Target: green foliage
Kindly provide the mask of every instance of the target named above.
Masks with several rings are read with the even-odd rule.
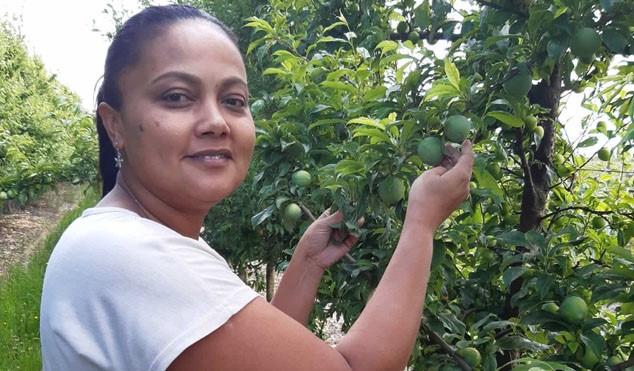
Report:
[[[630,49],[602,44],[590,64],[570,52],[570,37],[578,28],[606,26],[632,43],[626,19],[628,4],[616,2],[608,11],[589,1],[575,2],[505,2],[455,13],[445,1],[401,2],[392,6],[370,1],[360,1],[361,19],[345,15],[352,2],[339,2],[341,12],[325,15],[310,3],[270,1],[271,12],[263,17],[251,17],[247,24],[258,37],[249,48],[250,54],[270,53],[274,60],[263,72],[276,77],[278,83],[258,98],[258,137],[256,159],[261,166],[254,181],[262,206],[272,217],[288,200],[300,201],[317,211],[334,205],[344,211],[347,228],[363,237],[353,254],[357,263],[343,263],[330,269],[322,285],[314,317],[316,328],[328,314],[342,316],[346,328],[356,318],[384,269],[398,235],[404,211],[402,202],[391,207],[380,200],[378,184],[394,175],[410,182],[426,167],[416,152],[422,138],[441,135],[445,118],[460,114],[471,120],[477,157],[471,198],[437,232],[432,275],[421,335],[411,361],[415,369],[435,369],[454,360],[426,335],[430,330],[456,349],[475,348],[482,354],[480,368],[491,370],[513,360],[501,355],[517,353],[526,358],[514,360],[517,364],[545,363],[556,369],[559,362],[578,362],[579,343],[605,362],[608,354],[627,355],[633,350],[629,324],[633,317],[612,312],[612,307],[632,300],[630,288],[632,204],[631,113],[630,67],[615,67],[617,75],[608,75],[614,54]],[[610,119],[610,130],[588,132],[581,144],[568,141],[556,112],[562,92],[593,88],[585,106]],[[572,324],[541,308],[546,303],[560,304],[567,295],[582,296],[588,303],[588,318]],[[621,145],[612,151],[620,156],[609,168],[601,167],[579,150],[599,141],[621,137]],[[288,185],[287,174],[303,167],[318,175],[308,193]],[[441,40],[448,44],[449,55],[441,60],[431,50],[411,41],[402,22],[426,38],[424,46]],[[531,78],[520,94],[504,91],[505,82],[520,74]],[[589,223],[597,215],[609,225],[596,231]],[[258,225],[276,225],[278,221],[259,213]],[[361,230],[352,222],[365,215],[366,226]],[[590,115],[583,120],[588,126],[597,115]],[[548,200],[533,205],[526,200]]]
[[[69,91],[53,76],[49,76],[40,60],[29,55],[19,34],[7,23],[1,23],[0,29],[0,101],[0,192],[5,192],[8,200],[15,199],[22,205],[28,200],[36,197],[58,181],[65,180],[76,182],[91,181],[96,177],[97,161],[95,134],[92,119],[81,108],[77,97]]]

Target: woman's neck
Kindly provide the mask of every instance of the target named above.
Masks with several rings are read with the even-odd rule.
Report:
[[[173,207],[149,192],[137,191],[141,188],[141,184],[135,187],[135,183],[126,181],[126,177],[120,172],[117,177],[115,186],[111,192],[107,194],[97,206],[99,207],[108,206],[120,207],[135,212],[141,217],[157,222],[187,237],[198,240],[206,212],[202,211],[179,209]]]

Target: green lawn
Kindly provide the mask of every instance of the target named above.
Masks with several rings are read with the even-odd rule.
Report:
[[[41,370],[41,363],[39,337],[39,308],[44,271],[51,252],[56,243],[64,230],[84,209],[93,205],[97,202],[98,197],[90,188],[85,198],[76,209],[67,213],[44,241],[43,246],[34,253],[27,267],[17,264],[9,269],[5,278],[0,281],[0,370]]]

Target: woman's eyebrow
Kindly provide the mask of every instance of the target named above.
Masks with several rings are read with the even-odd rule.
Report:
[[[189,83],[196,84],[201,82],[201,79],[194,75],[185,72],[179,71],[169,71],[162,74],[152,80],[151,85],[154,85],[164,80],[169,79],[176,79],[183,80]]]
[[[151,85],[154,85],[164,80],[169,79],[177,79],[185,81],[189,83],[196,84],[202,83],[201,79],[195,75],[190,74],[186,72],[180,71],[169,71],[162,74],[152,80]],[[248,92],[248,85],[246,81],[242,78],[238,76],[227,78],[221,81],[219,87],[225,89],[234,87],[238,87],[243,88]]]
[[[246,81],[240,77],[236,76],[234,77],[230,77],[221,81],[220,86],[220,87],[224,89],[228,88],[237,87],[244,88],[248,93],[248,85]]]

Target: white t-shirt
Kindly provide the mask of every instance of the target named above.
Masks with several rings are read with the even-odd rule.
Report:
[[[93,208],[87,210],[67,228],[53,251],[45,273],[40,318],[40,332],[44,370],[118,370],[164,370],[188,347],[220,327],[232,316],[259,295],[236,276],[227,265],[226,261],[203,241],[185,237],[158,223],[142,218],[130,211],[118,208]]]

